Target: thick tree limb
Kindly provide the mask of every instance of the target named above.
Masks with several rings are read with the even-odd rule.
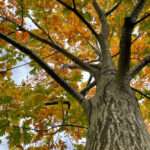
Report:
[[[11,44],[22,52],[26,54],[27,55],[41,66],[54,80],[68,92],[74,97],[76,98],[79,103],[83,106],[84,101],[85,101],[83,96],[82,95],[78,93],[72,88],[61,78],[52,70],[50,66],[47,65],[49,64],[47,64],[38,56],[32,51],[26,47],[22,45],[19,43],[18,43],[5,35],[2,33],[0,33],[0,38],[7,42]]]
[[[131,21],[131,18],[130,17],[126,17],[125,19],[125,23],[124,23],[121,36],[120,45],[120,54],[118,66],[118,77],[120,81],[125,75],[129,69],[130,62],[131,48],[131,36],[133,29],[133,25]]]
[[[140,72],[146,65],[150,63],[150,55],[147,56],[138,64],[132,68],[131,68],[129,72],[129,76],[132,78]]]
[[[119,7],[122,1],[123,0],[119,0],[115,5],[114,3],[114,6],[104,14],[107,16],[108,16]]]
[[[148,99],[150,99],[150,96],[137,89],[133,88],[131,89],[143,96]]]
[[[93,5],[101,23],[101,31],[97,40],[98,40],[100,47],[101,47],[102,55],[103,68],[112,68],[112,60],[108,45],[109,28],[109,26],[107,22],[107,19],[105,13],[98,4],[96,0],[93,0]]]
[[[78,17],[79,17],[79,18],[88,28],[97,39],[98,37],[98,35],[89,22],[86,21],[83,16],[79,13],[75,7],[73,7],[73,8],[61,0],[56,0],[57,2],[61,4],[66,8],[71,11],[75,13],[74,14]]]
[[[74,9],[76,9],[76,5],[75,0],[72,0]]]
[[[127,71],[128,72],[130,64],[131,48],[131,38],[133,29],[135,25],[135,23],[139,14],[144,6],[144,4],[145,0],[138,0],[138,2],[131,13],[132,14],[128,17],[125,17],[124,26],[123,24],[122,30],[120,42],[120,55],[118,65],[118,71],[117,76],[119,81],[123,80],[126,75]]]
[[[85,96],[89,90],[95,86],[96,85],[96,81],[94,81],[91,83],[86,87],[82,90],[79,92],[84,96]]]
[[[103,38],[107,38],[109,33],[109,29],[108,24],[107,22],[105,13],[101,8],[96,1],[97,0],[93,0],[93,5],[96,11],[100,21],[101,21],[102,26],[102,30],[101,33],[103,36]]]
[[[131,13],[130,18],[131,16],[132,22],[134,22],[135,23],[137,19],[143,8],[146,1],[147,0],[138,0],[137,4],[136,5]]]

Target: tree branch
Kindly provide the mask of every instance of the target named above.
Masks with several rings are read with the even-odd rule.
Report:
[[[68,92],[74,97],[76,98],[79,103],[83,106],[84,101],[84,97],[80,94],[78,93],[72,88],[62,79],[52,70],[50,66],[47,65],[49,64],[47,64],[39,57],[32,51],[26,47],[20,44],[8,37],[2,33],[0,33],[0,38],[7,42],[11,44],[22,52],[26,54],[27,55],[41,66],[54,80]]]
[[[150,13],[148,13],[146,14],[134,23],[135,25],[142,22],[143,21],[149,17],[150,17]]]
[[[2,71],[0,71],[0,73],[5,73],[11,70],[12,70],[23,67],[24,66],[31,64],[33,61],[32,59],[31,61],[29,61],[23,64],[12,67],[6,69]],[[47,56],[43,57],[42,58],[42,59],[46,59],[52,56],[57,52],[55,50],[53,53]]]
[[[133,11],[132,11],[130,16],[132,20],[132,22],[134,22],[135,23],[138,17],[144,6],[146,0],[138,0],[138,1],[136,5],[133,9]]]
[[[143,34],[144,33],[140,33],[134,38],[136,39],[133,39],[131,44],[135,43]]]
[[[119,7],[122,1],[123,0],[119,0],[115,5],[114,3],[114,6],[104,14],[107,16],[108,16]]]
[[[93,5],[96,11],[100,21],[101,21],[102,26],[102,30],[101,33],[103,36],[103,38],[108,38],[109,30],[108,24],[106,18],[106,16],[104,12],[101,8],[96,1],[97,0],[93,0]]]
[[[143,96],[147,98],[148,99],[150,99],[150,96],[146,94],[139,90],[132,87],[132,91],[133,90]]]
[[[74,9],[76,9],[76,5],[75,0],[71,0],[73,1],[73,5]]]
[[[79,18],[88,28],[96,38],[97,40],[98,36],[98,35],[89,22],[86,21],[82,15],[78,12],[76,8],[72,8],[72,7],[68,5],[64,2],[61,0],[56,0],[57,2],[61,4],[66,8],[71,11],[75,13],[74,14],[78,17],[79,17]]]
[[[59,104],[59,101],[58,100],[55,100],[51,101],[45,103],[46,106],[55,105]],[[71,105],[69,101],[62,101],[62,104],[64,104],[68,106],[68,108],[69,110]]]
[[[47,132],[52,129],[64,127],[73,127],[78,128],[89,129],[86,127],[81,125],[69,124],[62,124],[58,125],[54,125],[50,127],[52,128],[48,129],[38,129],[34,128],[26,127],[25,126],[21,127],[14,125],[11,127],[17,128],[21,128],[27,130],[32,130],[37,132],[44,131],[42,132]],[[8,126],[8,125],[7,124],[7,126]]]
[[[40,131],[44,132],[48,132],[53,129],[58,128],[65,127],[69,127],[80,128],[87,129],[89,128],[81,125],[71,124],[68,123],[68,124],[63,123],[65,124],[55,125],[53,125],[49,128],[51,129],[41,129],[33,128],[22,126],[22,127],[14,125],[11,126],[11,127],[20,129],[29,130],[35,131],[38,132],[42,132]],[[1,126],[0,125],[0,129],[4,128],[9,127],[9,120],[8,123]],[[59,131],[59,129],[57,130],[53,133],[52,134],[52,135]]]
[[[51,42],[53,42],[52,38],[50,36],[48,32],[47,34],[47,31],[38,24],[29,14],[28,16],[30,20],[31,18],[31,20],[36,26],[38,28],[46,35],[47,35],[47,36]]]
[[[125,77],[127,72],[128,72],[130,65],[131,48],[131,43],[132,43],[131,39],[133,28],[134,30],[135,23],[139,14],[144,6],[144,4],[145,0],[138,0],[138,2],[131,13],[132,14],[128,17],[125,17],[124,26],[123,24],[122,30],[120,42],[120,55],[118,64],[118,68],[117,77],[119,81],[125,80],[124,79]]]
[[[96,1],[97,0],[93,0],[93,5],[101,23],[101,31],[97,40],[98,40],[100,47],[101,47],[102,55],[103,68],[112,68],[112,60],[108,45],[109,28],[107,21],[107,19],[105,13],[101,8]]]
[[[23,27],[24,23],[24,1],[22,0],[20,1],[21,13],[21,24]]]
[[[129,69],[130,62],[131,50],[131,36],[133,29],[133,25],[131,21],[131,18],[130,17],[126,17],[125,19],[125,23],[124,23],[121,36],[120,45],[120,54],[118,66],[118,75],[117,75],[119,80],[122,80]]]
[[[79,92],[84,96],[85,96],[89,90],[95,86],[96,85],[96,81],[94,81],[82,90]]]
[[[130,77],[132,78],[140,72],[146,65],[150,63],[150,55],[147,56],[138,64],[130,69],[129,74]]]
[[[37,40],[43,43],[48,45],[64,55],[68,58],[70,59],[77,64],[83,69],[89,72],[93,72],[91,73],[95,72],[95,69],[91,67],[87,64],[82,61],[78,58],[70,53],[66,50],[55,43],[51,40],[50,41],[35,34],[30,31],[19,25],[15,22],[14,21],[9,19],[10,18],[6,18],[2,17],[5,19],[9,21],[17,26],[18,26],[19,29],[28,33],[30,33],[28,34]]]

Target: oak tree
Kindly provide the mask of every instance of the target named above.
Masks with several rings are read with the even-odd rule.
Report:
[[[150,138],[145,126],[144,121],[149,122],[149,102],[150,94],[149,90],[150,72],[149,64],[150,60],[150,41],[149,37],[150,33],[150,21],[148,17],[150,16],[150,0],[112,0],[108,1],[102,0],[10,0],[2,0],[0,3],[0,45],[1,59],[0,86],[2,91],[0,95],[1,135],[8,134],[10,148],[23,148],[26,144],[31,144],[28,149],[33,149],[33,143],[41,140],[43,144],[36,146],[42,149],[60,148],[65,150],[65,145],[63,141],[59,141],[58,146],[54,141],[53,134],[64,131],[72,135],[74,139],[79,139],[86,134],[86,150],[150,150]],[[31,72],[32,76],[20,86],[15,85],[11,78],[12,72],[16,63],[25,59],[27,55],[31,61],[27,63],[32,68]],[[85,74],[88,74],[89,78],[84,78]],[[77,150],[82,148],[79,144]]]

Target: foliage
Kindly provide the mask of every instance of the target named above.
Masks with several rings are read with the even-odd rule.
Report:
[[[65,131],[72,139],[76,141],[75,146],[78,150],[83,149],[83,145],[78,144],[79,139],[85,138],[88,125],[84,111],[71,95],[67,92],[33,61],[27,64],[31,67],[30,77],[20,85],[15,84],[11,77],[13,68],[16,64],[24,59],[25,55],[9,44],[0,39],[0,124],[0,136],[6,135],[9,140],[9,145],[10,149],[22,148],[28,145],[28,150],[34,149],[45,150],[54,148],[57,149],[65,149],[66,145],[62,140],[55,144],[54,135]],[[85,71],[61,53],[48,45],[34,38],[30,32],[39,36],[50,41],[55,41],[59,46],[64,47],[66,51],[81,59],[84,62],[94,66],[94,61],[97,62],[97,54],[95,50],[98,46],[94,36],[87,28],[87,26],[71,11],[64,7],[56,0],[8,0],[8,4],[4,1],[0,1],[0,32],[2,32],[31,49],[55,70],[55,72],[65,80],[68,84],[79,92],[88,85],[89,80],[84,78]],[[114,12],[107,17],[110,25],[110,33],[109,37],[110,49],[113,59],[114,64],[117,65],[119,53],[120,30],[124,22],[124,17],[130,13],[135,3],[134,1],[124,0]],[[149,24],[150,20],[147,18],[142,23],[137,25],[132,37],[133,43],[131,53],[131,66],[135,65],[150,53],[150,28]],[[90,23],[95,30],[95,31],[100,32],[101,24],[92,5],[92,0],[76,0],[76,8],[86,21]],[[150,67],[146,66],[132,81],[131,86],[143,92],[148,96],[150,96],[149,88],[150,78]],[[144,118],[148,125],[150,122],[150,104],[149,99],[138,93],[136,94],[141,104],[141,108]],[[117,1],[113,0],[106,1],[102,0],[98,1],[107,12]],[[141,15],[142,16],[149,12],[150,1],[148,0]],[[95,87],[90,90],[86,96],[89,100],[95,93]],[[65,3],[71,7],[75,7],[72,0],[64,0]],[[29,32],[25,31],[21,26],[29,31]],[[41,145],[36,143],[43,141]],[[33,147],[34,144],[38,146]]]

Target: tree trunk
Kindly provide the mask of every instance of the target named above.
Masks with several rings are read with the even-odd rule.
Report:
[[[125,88],[126,87],[122,88],[112,79],[112,80],[107,79],[107,77],[105,77],[99,81],[97,85],[97,91],[96,95],[91,101],[91,111],[89,117],[89,127],[86,146],[86,150],[150,150],[150,138],[148,132],[147,132],[143,121],[141,116],[140,111],[137,100],[136,99],[133,92],[132,91],[129,86]]]

